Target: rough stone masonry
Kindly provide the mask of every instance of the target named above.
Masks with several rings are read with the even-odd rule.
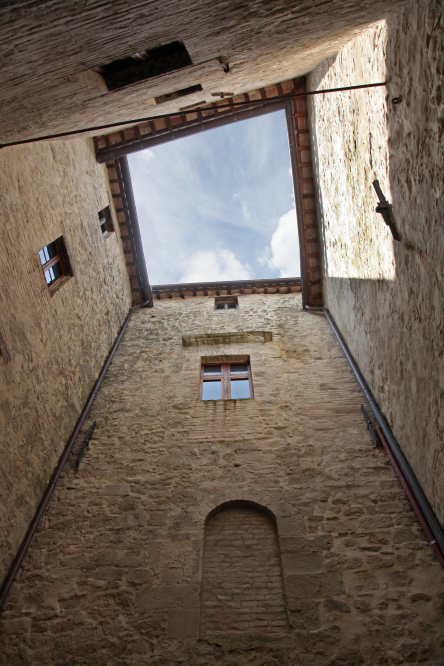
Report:
[[[53,666],[201,665],[340,666],[412,664],[443,665],[443,575],[382,449],[374,449],[360,412],[362,394],[325,318],[302,311],[300,294],[239,295],[239,309],[215,311],[213,298],[174,299],[157,302],[152,310],[136,311],[112,364],[2,614],[0,665],[45,664]],[[228,362],[249,356],[254,386],[253,400],[198,401],[201,359]],[[222,551],[239,570],[255,559],[265,574],[244,596],[239,593],[239,580],[253,580],[253,573],[239,578],[235,572],[216,584],[225,586],[223,594],[214,594]],[[228,621],[248,607],[259,587],[262,620],[244,612],[248,627],[238,635]],[[75,457],[93,420],[97,422],[96,432],[78,472]],[[271,336],[230,337],[220,333],[267,331]],[[223,632],[211,625],[211,608],[216,608]],[[193,335],[198,344],[183,346],[183,336]],[[268,623],[271,608],[276,608],[276,624]]]

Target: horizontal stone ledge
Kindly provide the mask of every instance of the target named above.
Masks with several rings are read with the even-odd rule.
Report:
[[[184,347],[191,347],[213,345],[221,345],[247,343],[264,343],[272,340],[272,331],[248,331],[245,332],[212,333],[193,335],[182,335],[182,343]]]

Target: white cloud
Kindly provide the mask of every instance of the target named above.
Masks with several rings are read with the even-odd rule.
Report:
[[[179,282],[183,283],[209,281],[234,280],[240,280],[249,279],[251,275],[251,268],[249,264],[243,264],[237,259],[232,251],[226,249],[200,250],[194,253],[184,262],[186,267],[184,275],[180,278]]]
[[[155,158],[155,153],[153,149],[146,149],[144,150],[139,152],[138,154],[138,158],[143,162],[148,162]]]
[[[278,226],[273,235],[270,242],[271,250],[267,248],[263,256],[262,261],[266,261],[271,268],[279,269],[280,273],[280,277],[300,277],[300,261],[298,231],[295,207],[279,219]]]
[[[250,211],[248,202],[244,201],[242,201],[242,212],[246,221],[250,221],[251,219],[251,213]]]

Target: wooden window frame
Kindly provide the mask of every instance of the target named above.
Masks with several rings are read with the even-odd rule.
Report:
[[[214,400],[231,400],[231,379],[249,379],[249,384],[250,394],[249,398],[236,398],[240,400],[246,400],[254,398],[252,378],[250,361],[236,361],[238,362],[224,363],[210,363],[206,362],[201,364],[201,368],[199,392],[199,400],[202,401],[203,383],[209,381],[221,381],[221,397]],[[247,365],[247,372],[243,373],[236,373],[236,375],[232,377],[230,373],[230,366],[234,366],[236,365]],[[204,368],[209,366],[221,366],[221,374],[204,375]]]
[[[221,297],[215,297],[215,301],[214,308],[216,310],[221,310],[238,309],[239,305],[237,296],[223,296]],[[228,305],[233,305],[234,303],[235,307],[228,308]],[[225,307],[219,307],[223,305]]]
[[[39,251],[39,259],[43,274],[44,279],[50,293],[52,295],[58,291],[63,284],[73,275],[73,272],[68,253],[63,235],[47,245]],[[46,272],[58,263],[60,263],[62,274],[52,282],[48,283],[46,277]],[[40,253],[41,252],[54,243],[56,250],[56,255],[43,264]]]
[[[105,208],[98,212],[99,222],[99,226],[102,233],[102,236],[105,240],[112,233],[116,230],[115,229],[112,217],[111,210],[109,205],[105,207]]]

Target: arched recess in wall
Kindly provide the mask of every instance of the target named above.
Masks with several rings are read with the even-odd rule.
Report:
[[[200,636],[230,635],[283,634],[288,632],[287,610],[277,532],[274,515],[264,507],[252,502],[238,500],[222,504],[210,513],[206,521],[202,583]]]

